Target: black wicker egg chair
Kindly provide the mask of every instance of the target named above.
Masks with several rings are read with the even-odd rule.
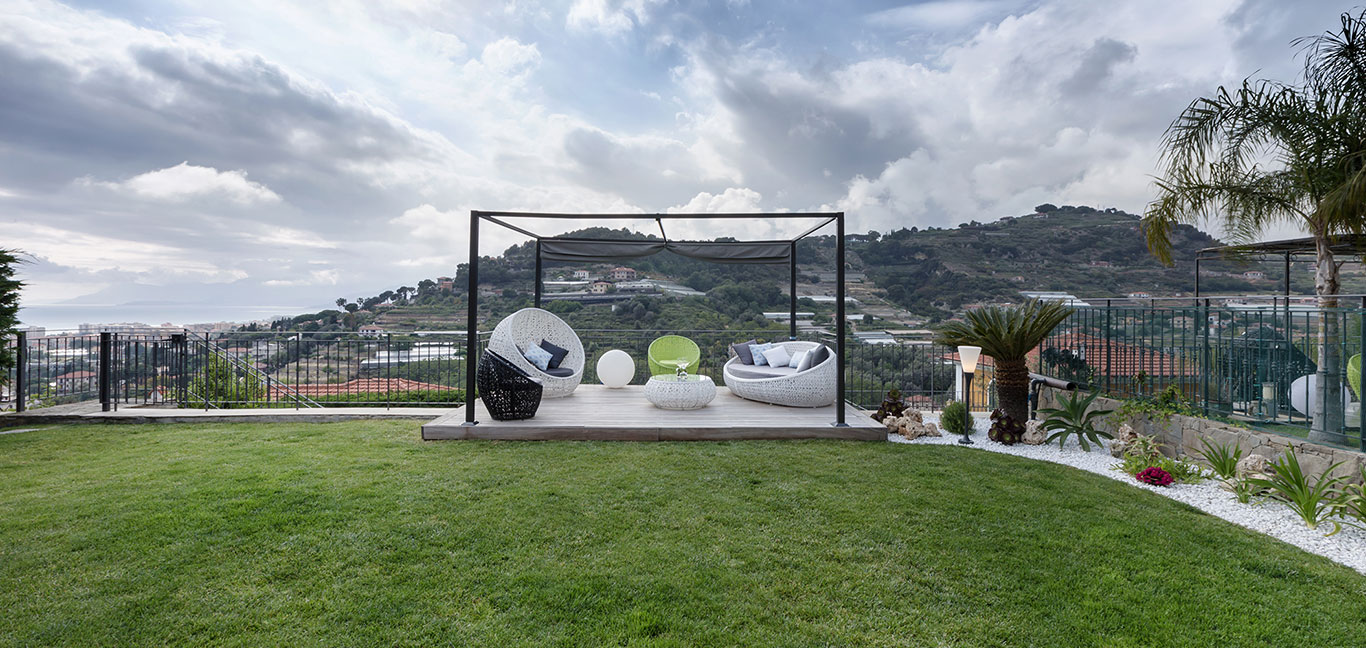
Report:
[[[532,418],[541,404],[543,388],[541,383],[497,353],[486,349],[481,355],[477,370],[476,379],[478,393],[491,417],[496,420],[520,420]]]

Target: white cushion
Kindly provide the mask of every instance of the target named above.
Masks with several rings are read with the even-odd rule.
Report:
[[[524,357],[535,366],[542,371],[547,371],[549,362],[553,357],[551,353],[545,350],[536,344],[532,343],[526,349],[523,353]]]
[[[808,352],[805,350],[801,350],[791,355],[788,366],[792,368],[796,368],[800,367],[801,361]]]
[[[797,373],[809,370],[812,366],[812,362],[814,355],[813,350],[802,351],[801,357],[802,356],[796,368]]]
[[[797,372],[789,366],[776,367],[751,365],[735,362],[728,365],[727,371],[733,378],[750,379],[757,379],[774,378],[793,375]]]
[[[775,367],[787,367],[791,358],[788,352],[783,346],[774,346],[764,352],[764,356],[770,366]]]

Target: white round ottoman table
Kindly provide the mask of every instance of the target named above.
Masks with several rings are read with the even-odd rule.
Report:
[[[693,375],[678,376],[668,375],[652,376],[643,388],[647,399],[657,407],[670,410],[691,410],[703,408],[712,401],[716,393],[716,388],[711,378],[707,376]]]

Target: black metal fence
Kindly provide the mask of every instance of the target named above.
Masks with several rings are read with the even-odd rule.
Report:
[[[180,332],[161,334],[58,334],[19,339],[19,379],[11,383],[15,397],[11,406],[34,408],[96,400],[108,409],[138,405],[214,408],[389,406],[452,406],[463,403],[466,365],[463,332],[361,335],[352,333],[242,332],[207,334]],[[956,396],[958,374],[950,348],[929,344],[862,344],[852,341],[846,344],[846,398],[857,407],[875,408],[890,389],[899,389],[918,408],[937,409]],[[686,331],[585,329],[576,331],[585,347],[585,383],[597,382],[596,360],[609,349],[623,349],[636,360],[637,370],[632,384],[642,384],[650,377],[646,360],[649,344],[661,335],[683,335],[698,343],[703,355],[699,372],[722,384],[722,369],[732,343],[752,339],[769,341],[789,339],[786,334],[768,330],[692,330]],[[985,379],[974,384],[974,409],[989,409],[994,401],[988,367]],[[800,339],[834,343],[830,338],[809,333]],[[481,349],[489,334],[480,335]]]
[[[1366,347],[1366,308],[1319,308],[1308,303],[1277,300],[1267,303],[1250,303],[1243,299],[1157,300],[1145,304],[1093,302],[1079,309],[1040,346],[1035,371],[1084,383],[1117,398],[1163,399],[1207,416],[1221,417],[1291,436],[1308,437],[1315,376],[1321,362],[1327,372],[1328,390],[1340,390],[1344,403],[1341,420],[1330,424],[1329,437],[1316,440],[1352,447],[1363,447],[1360,375],[1361,353]]]

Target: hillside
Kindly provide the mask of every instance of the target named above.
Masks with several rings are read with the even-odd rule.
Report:
[[[1088,298],[1141,294],[1156,297],[1189,295],[1194,291],[1194,254],[1219,242],[1195,227],[1181,226],[1175,230],[1175,267],[1163,267],[1146,249],[1138,216],[1114,209],[1042,205],[1033,212],[985,223],[969,222],[954,228],[912,228],[847,236],[848,291],[862,303],[860,311],[878,317],[880,326],[933,324],[974,305],[1019,301],[1022,291],[1061,291]],[[760,324],[762,310],[784,310],[787,275],[786,268],[711,264],[665,253],[623,263],[650,278],[670,280],[710,294],[707,298],[664,298],[672,327]],[[279,326],[296,326],[312,322],[321,327],[345,329],[372,323],[388,330],[453,330],[464,327],[466,274],[463,264],[445,286],[429,279],[344,306],[346,310],[304,315]],[[496,317],[529,304],[534,272],[533,244],[528,242],[481,260],[481,318]],[[1280,262],[1220,261],[1203,264],[1202,291],[1206,294],[1264,294],[1281,292],[1283,271]],[[799,248],[799,296],[833,295],[834,236],[804,239]],[[604,305],[556,304],[558,309],[599,326],[627,316]],[[1292,289],[1298,294],[1312,293],[1312,270],[1307,262],[1292,267]],[[574,235],[621,238],[654,238],[624,229],[591,228],[575,231]],[[1344,267],[1344,292],[1366,292],[1366,278],[1351,265]],[[581,266],[546,264],[546,280],[569,279]],[[631,321],[634,328],[653,323],[652,310],[637,299],[626,308],[643,315]],[[832,309],[803,301],[803,310],[814,310],[822,321]]]

